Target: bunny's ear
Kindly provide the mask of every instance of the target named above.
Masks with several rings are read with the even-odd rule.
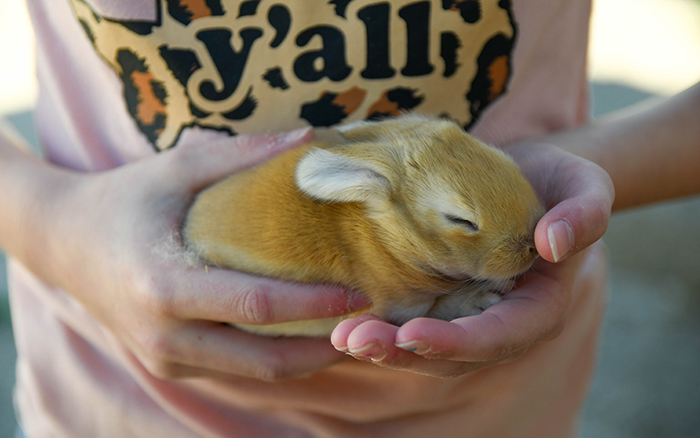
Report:
[[[359,202],[376,201],[388,198],[391,188],[391,184],[384,170],[376,163],[356,157],[350,157],[323,149],[315,148],[297,164],[296,181],[298,186],[302,191],[315,198],[323,201],[338,202]]]
[[[343,137],[355,141],[372,141],[383,138],[390,137],[410,137],[418,126],[427,123],[434,123],[440,119],[411,114],[407,114],[394,118],[389,118],[379,121],[360,121],[341,126],[337,128]]]

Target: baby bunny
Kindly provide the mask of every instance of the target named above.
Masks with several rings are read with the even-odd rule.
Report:
[[[360,122],[339,129],[348,142],[344,144],[312,143],[284,153],[256,167],[234,175],[200,193],[188,213],[183,230],[184,241],[205,263],[275,278],[310,283],[336,283],[360,290],[372,300],[371,312],[394,324],[401,324],[415,317],[426,316],[449,320],[478,313],[501,299],[500,294],[512,288],[513,278],[529,269],[537,255],[533,238],[534,228],[545,211],[535,192],[508,155],[473,138],[450,120],[410,115],[378,122]],[[270,335],[328,336],[342,317],[267,325],[238,326],[251,332]]]

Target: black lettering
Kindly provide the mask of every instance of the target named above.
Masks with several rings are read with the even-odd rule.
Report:
[[[366,68],[361,73],[362,77],[368,79],[381,79],[390,78],[395,75],[395,70],[390,66],[389,49],[389,22],[390,4],[387,2],[369,6],[364,8],[358,12],[358,18],[364,22],[366,29],[367,49]]]
[[[211,81],[204,81],[200,86],[200,93],[206,99],[212,101],[221,101],[231,96],[236,90],[239,84],[254,41],[261,37],[264,33],[259,29],[252,28],[240,30],[240,36],[243,41],[243,47],[239,53],[234,50],[231,43],[232,31],[225,29],[219,29],[201,30],[196,37],[204,43],[225,85],[222,90],[217,91],[215,84]]]
[[[331,0],[327,3],[335,5],[336,16],[337,15],[343,18],[346,18],[346,11],[348,4],[353,0]]]
[[[268,21],[276,29],[276,34],[274,40],[270,43],[270,47],[275,48],[279,46],[284,41],[291,26],[291,16],[289,11],[285,6],[275,5],[270,10],[268,14]]]
[[[421,76],[429,74],[435,69],[429,62],[429,41],[430,4],[427,0],[410,4],[404,7],[399,10],[399,16],[406,22],[407,28],[407,56],[406,65],[400,72],[405,76]]]
[[[294,62],[294,72],[299,79],[305,82],[314,82],[326,77],[334,81],[340,81],[348,77],[352,70],[348,65],[345,59],[346,50],[344,36],[338,29],[328,26],[319,26],[305,30],[297,36],[296,44],[300,47],[306,46],[313,37],[317,35],[320,36],[323,42],[323,46],[320,50],[301,53]],[[315,65],[317,59],[323,59],[323,68],[317,69]]]

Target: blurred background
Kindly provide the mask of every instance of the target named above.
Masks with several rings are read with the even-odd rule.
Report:
[[[611,290],[598,370],[583,417],[582,434],[583,438],[700,438],[700,196],[623,212],[615,215],[604,238],[611,252]],[[592,115],[597,117],[647,98],[677,93],[700,80],[700,0],[594,0],[590,60]],[[36,145],[30,111],[36,94],[33,66],[32,36],[23,0],[2,0],[0,7],[0,117],[6,118]],[[4,261],[0,252],[0,438],[12,436],[15,425],[11,394],[14,381],[15,354],[7,296]]]

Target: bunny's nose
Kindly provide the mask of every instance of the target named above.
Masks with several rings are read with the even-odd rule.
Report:
[[[533,259],[539,255],[534,241],[534,237],[531,237],[523,241],[525,249],[525,250],[529,256],[533,258]]]

